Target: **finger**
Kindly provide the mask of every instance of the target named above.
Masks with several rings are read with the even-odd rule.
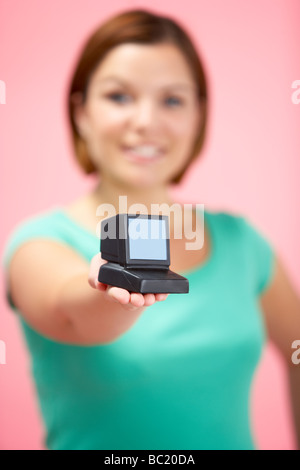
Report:
[[[102,283],[99,280],[98,282],[98,277],[93,274],[90,272],[88,276],[88,282],[90,286],[96,289],[103,291],[105,291],[107,287],[107,285]]]
[[[147,306],[153,305],[155,302],[155,294],[147,293],[149,294],[144,294],[144,305]]]
[[[130,300],[131,304],[137,307],[141,307],[144,306],[144,298],[143,294],[139,293],[131,293],[130,298]]]
[[[98,281],[99,280],[96,280],[95,285],[96,289],[100,291],[105,292],[107,290],[108,286],[108,285]]]
[[[165,293],[158,293],[160,294],[155,294],[156,300],[157,301],[162,301],[167,299],[165,298],[167,298],[169,294]]]
[[[111,299],[116,301],[124,305],[128,304],[130,301],[130,293],[126,290],[125,289],[113,286],[108,286],[107,290],[106,291],[107,294]]]

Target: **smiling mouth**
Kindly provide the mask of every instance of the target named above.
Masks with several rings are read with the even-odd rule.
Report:
[[[160,160],[164,157],[165,153],[165,152],[159,149],[155,150],[148,150],[134,149],[126,147],[121,148],[126,159],[127,160],[131,162],[144,164],[148,164],[156,162]]]

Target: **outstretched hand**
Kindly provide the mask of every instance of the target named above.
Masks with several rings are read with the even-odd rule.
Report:
[[[100,251],[98,254],[93,257],[90,263],[90,269],[88,279],[88,281],[91,287],[103,292],[113,301],[121,304],[127,309],[133,309],[150,306],[156,302],[165,300],[168,296],[168,294],[160,293],[156,294],[150,293],[145,294],[137,293],[131,293],[125,289],[119,287],[107,285],[102,283],[98,281],[98,276],[100,267],[108,261],[102,259]]]

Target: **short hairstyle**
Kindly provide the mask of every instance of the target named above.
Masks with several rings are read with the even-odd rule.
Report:
[[[96,173],[96,168],[90,158],[86,144],[78,132],[74,117],[74,104],[72,100],[72,95],[79,92],[85,100],[90,78],[92,74],[108,52],[116,46],[127,43],[146,44],[171,44],[177,46],[184,56],[188,63],[197,88],[197,97],[202,106],[202,112],[203,118],[199,125],[196,139],[190,156],[184,168],[173,178],[172,183],[179,183],[190,164],[198,155],[203,147],[207,125],[207,82],[202,61],[191,39],[182,26],[169,17],[158,15],[144,9],[133,9],[121,13],[109,19],[95,30],[85,43],[78,60],[70,82],[67,99],[68,116],[71,127],[73,144],[77,161],[86,174]]]

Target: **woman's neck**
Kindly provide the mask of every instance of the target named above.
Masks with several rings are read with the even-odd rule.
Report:
[[[167,186],[160,186],[148,188],[131,188],[109,182],[109,184],[105,181],[100,181],[90,193],[91,199],[95,208],[102,204],[111,204],[116,212],[116,213],[123,212],[130,212],[130,207],[134,204],[139,204],[141,205],[140,209],[142,213],[146,211],[149,215],[153,210],[154,205],[162,206],[162,214],[163,212],[163,205],[167,204],[169,208],[174,202],[171,197]],[[138,209],[135,205],[135,211]]]
[[[165,186],[161,186],[142,189],[122,186],[115,184],[107,184],[105,180],[96,183],[95,187],[68,207],[68,211],[70,216],[87,226],[94,227],[95,221],[109,216],[109,210],[113,216],[119,213],[139,213],[147,215],[151,214],[164,215],[169,216],[170,238],[178,238],[178,234],[188,234],[187,238],[191,239],[190,232],[195,230],[196,213],[194,209],[184,207],[173,199],[170,194],[170,187]],[[187,216],[188,231],[185,225]]]

